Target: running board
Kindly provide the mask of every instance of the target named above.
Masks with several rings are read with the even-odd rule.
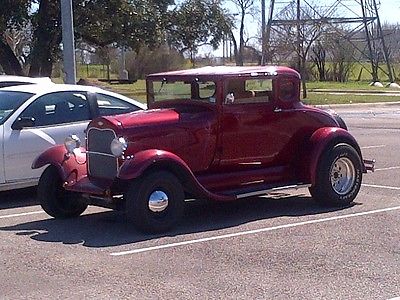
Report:
[[[249,197],[262,195],[267,194],[274,192],[291,189],[295,189],[306,188],[311,187],[311,184],[296,184],[294,185],[283,186],[281,187],[276,187],[268,189],[257,191],[241,194],[236,195],[236,197],[237,199]]]

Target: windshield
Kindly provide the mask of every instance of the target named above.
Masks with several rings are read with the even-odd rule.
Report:
[[[12,113],[23,103],[28,99],[34,95],[35,94],[21,92],[7,91],[1,91],[0,89],[0,124],[3,124]]]
[[[213,103],[217,102],[215,96],[216,86],[215,82],[210,81],[206,81],[202,82],[197,80],[191,81],[173,81],[163,80],[161,81],[154,81],[150,82],[150,92],[155,102],[158,102],[170,100],[181,100],[186,101],[191,100]]]

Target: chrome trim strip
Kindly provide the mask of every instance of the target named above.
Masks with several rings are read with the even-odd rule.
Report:
[[[115,157],[114,155],[100,152],[92,151],[82,151],[82,153],[91,154],[95,154],[105,156],[116,158]]]
[[[9,182],[1,183],[0,186],[0,191],[6,191],[16,189],[25,188],[30,187],[37,186],[39,179],[40,178],[31,178],[33,179],[20,180]]]
[[[298,189],[302,188],[311,187],[311,184],[301,184],[299,185],[292,185],[280,187],[273,188],[264,190],[258,191],[242,194],[236,195],[236,197],[237,199],[260,195],[269,194],[269,193],[283,190],[290,189]]]

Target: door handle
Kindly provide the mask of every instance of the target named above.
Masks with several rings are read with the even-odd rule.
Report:
[[[277,107],[274,109],[275,114],[276,113],[282,112],[282,109]]]

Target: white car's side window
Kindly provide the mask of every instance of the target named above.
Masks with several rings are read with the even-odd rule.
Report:
[[[90,112],[88,103],[86,93],[82,92],[58,92],[45,95],[37,99],[22,112],[19,118],[33,118],[35,127],[61,124],[82,121],[90,120]]]
[[[102,116],[120,114],[126,113],[138,110],[140,109],[136,106],[126,101],[107,95],[99,93],[97,95],[97,100],[99,111],[100,116]]]

